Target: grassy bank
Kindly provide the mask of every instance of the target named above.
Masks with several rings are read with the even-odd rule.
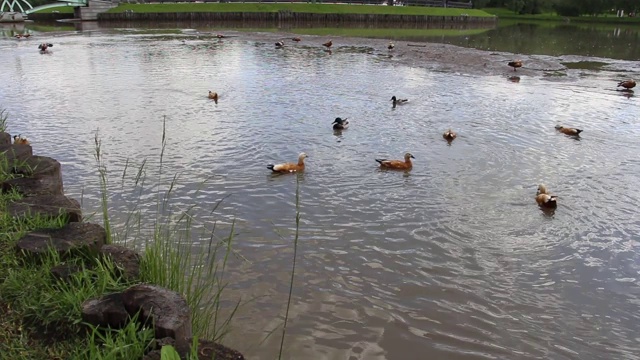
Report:
[[[455,16],[465,14],[476,17],[489,17],[494,16],[481,10],[473,9],[463,9],[428,7],[373,6],[363,5],[313,4],[301,4],[281,3],[273,4],[251,3],[174,3],[170,4],[122,4],[108,11],[113,14],[129,10],[142,13],[163,13],[168,12],[172,13],[195,12],[277,12],[283,10],[288,10],[293,12],[329,14],[385,14],[410,15]]]
[[[539,14],[526,14],[522,15],[504,8],[484,8],[482,10],[489,14],[497,16],[500,19],[540,21],[553,21],[587,23],[627,24],[640,24],[640,17],[622,17],[620,18],[609,14],[605,14],[597,16],[591,16],[567,17],[558,15],[554,12]]]
[[[237,308],[221,309],[220,296],[226,285],[222,279],[232,243],[232,236],[220,238],[205,226],[201,236],[209,239],[208,246],[197,249],[193,247],[191,225],[194,221],[188,210],[178,214],[173,213],[171,223],[156,213],[149,219],[139,211],[132,210],[129,222],[117,229],[110,229],[109,215],[106,211],[109,187],[107,181],[107,169],[101,158],[101,144],[96,136],[95,156],[103,191],[103,224],[108,233],[107,243],[113,238],[121,243],[129,241],[145,247],[140,263],[140,276],[136,279],[126,279],[110,259],[85,250],[66,255],[63,259],[55,250],[35,259],[16,251],[16,244],[24,235],[37,229],[62,228],[69,220],[63,216],[51,219],[34,216],[19,218],[12,217],[7,211],[8,203],[21,200],[21,195],[14,191],[0,193],[0,359],[138,359],[153,346],[153,328],[142,326],[133,321],[123,329],[115,330],[99,329],[83,322],[81,314],[81,303],[108,293],[118,292],[138,283],[156,284],[180,293],[185,297],[191,311],[193,337],[219,341],[228,330],[230,320]],[[51,270],[60,265],[70,266],[79,270],[64,281],[54,277]],[[169,183],[166,191],[158,192],[158,212],[167,207],[175,184]],[[19,176],[12,173],[13,164],[0,158],[0,182]],[[144,162],[138,170],[131,170],[137,182],[143,183]],[[0,113],[0,128],[5,128],[10,115],[3,109]],[[142,229],[142,221],[155,224],[152,229]]]

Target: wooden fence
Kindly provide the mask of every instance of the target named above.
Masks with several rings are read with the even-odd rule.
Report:
[[[473,8],[472,0],[464,1],[434,0],[319,0],[314,3],[337,4],[349,4],[372,5],[388,5],[388,1],[394,1],[395,6],[417,6],[438,7],[461,8]],[[192,3],[196,2],[211,3],[247,2],[258,3],[312,3],[315,1],[307,0],[255,0],[251,1],[235,0],[122,0],[119,2],[132,3]]]

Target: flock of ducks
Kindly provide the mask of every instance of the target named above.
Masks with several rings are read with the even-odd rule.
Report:
[[[266,168],[275,173],[292,173],[304,171],[305,167],[304,159],[309,158],[305,152],[299,154],[297,162],[289,162],[277,164],[268,164]],[[416,159],[411,153],[406,152],[403,160],[385,159],[374,159],[379,165],[381,169],[410,171],[413,166],[411,159]],[[538,187],[535,199],[537,204],[542,208],[556,208],[558,196],[550,194],[545,185],[541,184]],[[579,137],[583,130],[566,126],[556,125],[555,129],[559,132],[572,137]],[[349,126],[349,122],[347,118],[336,117],[332,124],[333,130],[337,131],[346,130]],[[622,87],[626,90],[630,90],[636,86],[635,80],[625,80],[618,83],[617,87]],[[447,129],[442,136],[449,144],[458,136],[452,129]],[[409,103],[408,99],[397,98],[395,95],[391,97],[392,108]],[[515,71],[523,66],[523,60],[508,61],[508,66],[512,67]],[[210,91],[208,97],[218,103],[218,93]],[[286,43],[282,40],[275,43],[276,48],[284,48]],[[328,49],[333,45],[332,39],[322,44],[322,45]],[[394,44],[389,42],[388,49],[391,50],[394,48]],[[302,40],[299,38],[292,38],[291,40],[297,42]]]
[[[38,46],[40,53],[47,53],[48,49],[48,48],[53,47],[53,44],[49,43],[40,43]],[[15,38],[19,40],[23,39],[27,39],[31,37],[31,34],[27,33],[25,34],[18,34],[14,35]]]
[[[404,160],[375,159],[381,169],[402,170],[408,171],[412,169],[413,165],[411,159],[416,159],[413,155],[407,152],[404,156]],[[308,158],[307,154],[303,152],[299,155],[297,163],[270,164],[266,167],[276,173],[291,173],[304,171],[305,167],[304,159]],[[545,208],[556,208],[558,196],[550,194],[545,185],[541,184],[538,187],[535,199],[538,205]],[[578,137],[583,130],[574,128],[558,125],[554,128],[565,135]],[[349,119],[337,117],[332,124],[333,129],[339,131],[349,128]],[[617,87],[622,87],[626,90],[630,90],[636,86],[636,82],[630,79],[618,82]],[[443,138],[450,144],[458,136],[455,132],[449,129],[443,133]],[[27,138],[20,136],[22,134],[13,136],[14,144],[19,145],[29,145],[30,143]],[[394,95],[391,99],[393,108],[408,103],[409,99],[402,99],[398,98]],[[512,67],[515,71],[523,66],[523,60],[508,61],[508,66]],[[41,43],[38,48],[42,54],[54,45],[49,43]],[[217,92],[209,91],[208,98],[212,100],[217,104],[220,97]],[[20,39],[29,38],[32,34],[16,34],[15,38]],[[329,49],[333,46],[333,42],[330,40],[321,45]],[[282,40],[275,43],[276,48],[282,48],[286,46]],[[298,36],[290,39],[296,43],[302,41]],[[391,41],[387,47],[390,52],[395,46]],[[228,37],[218,33],[216,37],[220,39]]]

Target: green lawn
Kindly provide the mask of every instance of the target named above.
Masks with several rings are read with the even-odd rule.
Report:
[[[353,37],[376,38],[395,38],[399,39],[420,38],[442,36],[466,36],[478,34],[489,30],[487,29],[469,29],[465,30],[449,29],[412,29],[390,28],[301,28],[290,30],[298,34],[311,35],[328,36],[332,35],[336,36]]]
[[[496,16],[500,19],[534,20],[539,21],[567,21],[567,19],[571,22],[607,23],[626,24],[635,24],[640,23],[640,17],[636,17],[632,18],[628,17],[619,18],[611,14],[602,14],[598,16],[589,16],[585,15],[578,17],[569,17],[561,16],[553,12],[533,15],[529,14],[521,15],[504,8],[484,8],[483,10],[488,13]]]
[[[492,15],[477,9],[463,9],[428,7],[408,6],[345,5],[329,4],[302,4],[280,3],[273,4],[253,3],[173,3],[169,4],[122,4],[108,11],[112,13],[118,13],[127,10],[143,13],[184,12],[277,12],[281,10],[289,10],[293,12],[312,13],[353,14],[386,14],[409,15],[454,16],[465,14],[475,17],[491,17]]]

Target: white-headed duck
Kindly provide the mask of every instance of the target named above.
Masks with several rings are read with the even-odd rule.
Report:
[[[580,133],[584,131],[583,130],[575,128],[565,127],[560,125],[556,125],[555,128],[557,130],[562,133],[566,135],[575,136],[579,136]]]
[[[633,88],[636,86],[636,82],[633,80],[625,80],[618,83],[617,87],[621,87],[621,86],[628,90]]]
[[[209,91],[208,98],[214,100],[214,101],[217,105],[218,99],[219,97],[217,92],[215,92]]]
[[[397,160],[377,159],[374,160],[380,164],[380,168],[387,169],[409,170],[412,169],[412,163],[411,158],[416,159],[413,155],[409,153],[404,154],[404,160]]]
[[[450,129],[447,130],[447,131],[443,133],[443,138],[449,142],[453,141],[457,136],[457,134],[453,131]]]
[[[304,171],[305,168],[304,159],[308,157],[304,152],[299,154],[297,165],[296,163],[289,163],[275,164],[270,164],[266,167],[274,172],[286,173],[295,172],[299,172]]]
[[[539,206],[544,207],[551,208],[555,208],[557,205],[557,196],[553,196],[549,194],[547,189],[546,189],[545,185],[541,184],[539,184],[536,196],[536,201]]]
[[[275,47],[278,48],[283,48],[285,45],[283,41],[279,41],[275,43]]]
[[[345,118],[343,119],[339,117],[337,117],[332,124],[334,130],[342,130],[347,129],[349,125],[349,121]]]
[[[514,69],[515,72],[517,70],[515,69],[522,67],[523,65],[523,64],[522,60],[514,60],[516,61],[512,61],[508,62],[508,66],[513,67]]]
[[[331,47],[333,43],[332,44],[332,40],[329,40],[329,41],[322,44],[324,46],[328,48],[330,48]]]
[[[394,49],[395,45],[391,42],[390,41],[387,47],[389,51],[390,50]]]
[[[397,105],[402,105],[408,102],[410,100],[406,99],[397,99],[395,95],[391,97],[391,99],[393,106],[394,109]]]
[[[15,135],[13,136],[14,142],[14,144],[19,145],[30,145],[30,143],[27,138],[23,137],[20,135]]]

